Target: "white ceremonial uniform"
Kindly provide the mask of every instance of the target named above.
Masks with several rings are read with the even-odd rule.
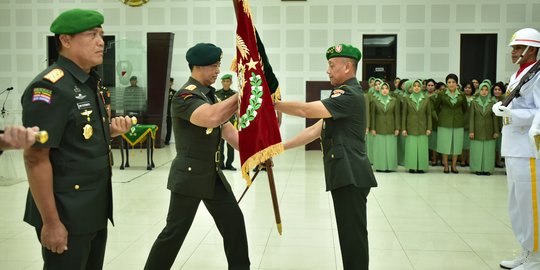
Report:
[[[523,85],[520,91],[521,96],[514,99],[508,106],[511,112],[511,116],[503,120],[504,124],[502,131],[502,143],[501,154],[505,157],[509,195],[509,213],[514,233],[525,251],[538,251],[539,237],[539,211],[540,207],[539,188],[537,181],[537,173],[540,167],[540,161],[537,157],[537,152],[529,137],[529,131],[534,121],[540,121],[540,71],[530,81]],[[509,85],[510,90],[516,87],[521,79],[533,65],[530,65],[519,74],[515,73],[511,77]]]

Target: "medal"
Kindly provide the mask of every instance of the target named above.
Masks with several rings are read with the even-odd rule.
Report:
[[[86,140],[90,139],[92,137],[93,133],[93,129],[91,125],[87,124],[83,127],[83,135]]]
[[[92,112],[92,110],[86,110],[80,114],[87,117],[87,121],[90,122],[90,115]]]
[[[213,129],[214,128],[207,128],[206,131],[207,136],[208,135],[212,133]]]

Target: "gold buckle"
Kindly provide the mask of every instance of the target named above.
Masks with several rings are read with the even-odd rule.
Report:
[[[215,152],[215,162],[218,163],[219,163],[220,153],[219,149],[218,151]]]

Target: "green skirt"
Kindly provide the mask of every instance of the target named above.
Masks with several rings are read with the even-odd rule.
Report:
[[[397,137],[393,135],[377,135],[373,137],[373,147],[374,151],[373,156],[374,156],[373,163],[373,168],[376,170],[386,170],[395,171],[397,168]]]
[[[404,138],[401,134],[397,136],[397,152],[398,164],[400,165],[404,165],[405,155],[405,136]]]
[[[428,159],[429,155],[428,144],[428,135],[420,135],[414,136],[410,135],[405,138],[405,158],[404,163],[405,168],[415,170],[428,170]]]
[[[431,134],[429,136],[429,149],[432,150],[437,150],[437,131],[435,130],[433,130]]]
[[[372,164],[373,162],[373,152],[374,154],[373,145],[374,140],[373,138],[374,136],[370,133],[372,132],[368,132],[365,138],[366,138],[367,152],[368,158]]]
[[[458,155],[462,153],[463,146],[463,142],[464,128],[449,128],[438,126],[437,143],[437,152],[448,155]]]
[[[470,157],[470,172],[487,172],[491,173],[494,171],[495,163],[495,152],[496,140],[488,140],[484,141],[478,140],[471,140]]]
[[[470,148],[470,141],[469,132],[468,130],[464,130],[463,141],[463,149],[465,150],[469,150]]]

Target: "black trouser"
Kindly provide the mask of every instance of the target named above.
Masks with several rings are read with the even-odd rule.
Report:
[[[171,136],[172,130],[172,120],[171,116],[167,116],[166,119],[166,134],[165,143],[168,144],[169,144]]]
[[[348,185],[331,191],[333,200],[343,263],[344,270],[369,270],[369,254],[366,209],[367,197],[371,188],[358,188],[352,185]]]
[[[231,192],[227,192],[221,180],[217,179],[214,197],[210,199],[203,199],[186,196],[171,192],[170,202],[166,226],[158,236],[152,247],[144,269],[149,270],[162,270],[171,268],[187,234],[196,214],[201,199],[212,216],[219,231],[223,238],[225,252],[230,270],[240,270],[249,269],[250,265],[248,253],[247,239],[245,225],[243,215],[234,196]]]
[[[222,167],[231,167],[234,160],[234,152],[235,150],[231,145],[227,143],[227,159],[224,166],[224,148],[225,140],[221,139],[220,144],[220,166]]]
[[[77,235],[68,234],[68,249],[61,254],[54,253],[42,246],[42,255],[44,262],[43,270],[101,270],[103,266],[107,236],[107,228],[93,233]],[[36,229],[38,238],[41,242],[40,229]]]

